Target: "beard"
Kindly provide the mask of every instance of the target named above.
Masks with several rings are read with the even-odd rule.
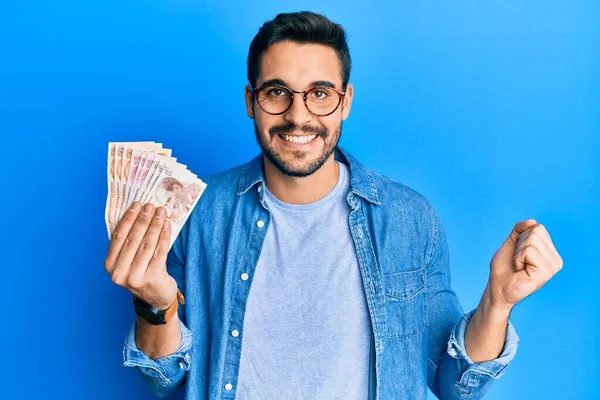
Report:
[[[309,176],[318,170],[325,162],[335,150],[341,137],[342,129],[342,121],[334,134],[331,134],[328,129],[323,127],[317,128],[309,126],[305,126],[299,127],[291,122],[270,128],[268,137],[262,135],[254,119],[254,127],[257,141],[263,153],[272,164],[284,175],[294,177],[305,177]],[[310,160],[306,158],[308,153],[305,151],[299,150],[292,152],[293,159],[301,163],[300,164],[285,160],[275,149],[272,145],[276,135],[280,135],[290,134],[295,131],[316,134],[317,136],[314,140],[323,140],[325,144],[322,149],[321,153],[317,158]]]

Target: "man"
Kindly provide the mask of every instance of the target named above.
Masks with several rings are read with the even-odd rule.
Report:
[[[427,386],[439,399],[481,398],[515,356],[519,339],[508,317],[513,306],[547,282],[563,265],[545,228],[532,219],[517,224],[490,262],[490,277],[478,307],[465,314],[450,284],[448,241],[434,208],[420,193],[368,169],[338,145],[344,120],[349,116],[354,92],[349,80],[351,62],[343,28],[318,14],[303,12],[280,15],[263,25],[251,44],[248,59],[248,87],[244,90],[248,116],[254,120],[255,134],[263,153],[247,163],[204,179],[208,186],[169,252],[169,224],[164,221],[164,209],[135,203],[119,223],[110,245],[104,266],[114,282],[134,293],[138,315],[124,346],[124,366],[136,366],[151,392],[162,398],[186,383],[186,399],[425,399]]]

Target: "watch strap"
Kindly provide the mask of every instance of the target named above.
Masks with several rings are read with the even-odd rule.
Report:
[[[183,306],[185,303],[185,298],[178,288],[176,298],[173,302],[167,309],[163,310],[159,310],[159,315],[162,315],[163,321],[164,319],[164,324],[168,323],[173,317],[176,313],[178,309],[178,305],[180,302]],[[133,298],[134,302],[137,300],[143,302],[147,304],[145,301],[139,298],[134,295]]]
[[[183,295],[180,291],[178,288],[177,295],[177,296],[173,303],[164,311],[164,320],[167,324],[176,313],[177,312],[179,303],[183,305],[185,304],[185,299]]]

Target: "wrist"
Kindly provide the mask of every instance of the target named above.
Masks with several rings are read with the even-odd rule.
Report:
[[[496,320],[500,321],[508,319],[512,310],[514,306],[513,304],[507,304],[502,302],[498,302],[492,295],[490,289],[490,283],[488,282],[485,289],[484,293],[477,308],[480,313],[486,316],[490,321]]]
[[[481,315],[486,322],[491,323],[506,323],[508,320],[513,307],[513,305],[509,305],[503,304],[497,302],[486,292],[482,298],[477,308],[477,310]]]
[[[153,305],[156,309],[160,311],[164,311],[166,310],[170,307],[176,302],[177,302],[177,297],[175,297],[172,301],[167,304],[161,304]]]
[[[133,298],[138,300],[150,306],[155,308],[158,311],[164,311],[168,309],[169,307],[173,305],[173,303],[177,301],[177,296],[172,300],[167,303],[162,302],[160,303],[156,303],[152,302],[152,303],[138,296],[133,295]]]
[[[163,325],[168,324],[171,319],[175,316],[177,316],[178,308],[179,303],[185,304],[185,298],[178,289],[176,298],[169,305],[163,306],[160,304],[154,305],[150,304],[134,295],[133,300],[136,314],[144,321],[151,325]],[[161,309],[157,307],[165,307]]]

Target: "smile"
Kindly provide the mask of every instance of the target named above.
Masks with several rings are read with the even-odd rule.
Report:
[[[282,134],[278,135],[278,136],[288,142],[296,144],[305,144],[310,142],[314,140],[318,135],[299,136],[285,135],[280,135]]]

